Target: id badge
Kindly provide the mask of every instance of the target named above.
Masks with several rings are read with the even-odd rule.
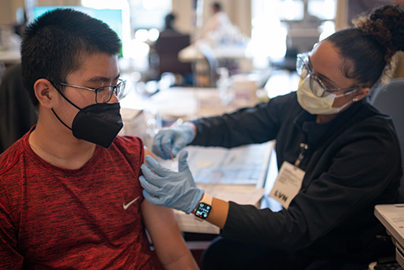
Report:
[[[288,209],[289,204],[299,191],[301,187],[305,172],[299,168],[285,161],[282,165],[277,178],[271,191],[268,196],[272,197],[282,205],[284,209]]]

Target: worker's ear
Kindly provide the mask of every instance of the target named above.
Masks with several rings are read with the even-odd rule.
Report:
[[[47,80],[42,78],[37,80],[34,85],[34,89],[35,95],[41,106],[49,109],[53,108],[53,103],[57,93],[56,94],[57,91],[51,83]]]
[[[358,101],[366,97],[370,91],[370,88],[364,88],[360,89],[354,93],[354,97],[353,97],[355,101]]]

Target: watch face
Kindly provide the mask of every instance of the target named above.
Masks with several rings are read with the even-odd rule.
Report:
[[[195,216],[200,218],[202,219],[206,219],[208,217],[209,213],[211,210],[211,206],[201,202],[195,212]]]

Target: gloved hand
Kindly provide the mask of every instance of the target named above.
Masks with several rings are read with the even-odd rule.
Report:
[[[195,136],[195,132],[191,126],[184,124],[178,126],[170,128],[165,128],[159,131],[157,135],[153,138],[152,152],[164,159],[171,159],[170,151],[175,158],[178,152],[188,144],[192,142]]]
[[[163,167],[154,159],[150,156],[146,156],[146,161],[148,165],[144,164],[141,165],[141,169],[143,173],[139,178],[141,185],[144,189],[143,194],[147,201],[155,205],[171,208],[182,211],[188,214],[194,210],[205,192],[196,186],[186,160],[188,155],[187,151],[182,151],[179,156],[179,162],[178,166],[179,172],[172,171]]]

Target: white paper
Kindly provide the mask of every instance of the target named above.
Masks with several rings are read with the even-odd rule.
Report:
[[[255,144],[228,149],[217,147],[204,147],[190,146],[186,148],[188,152],[188,163],[196,183],[207,184],[242,185],[248,184],[253,185],[263,181],[267,173],[269,158],[271,154],[273,143]]]

